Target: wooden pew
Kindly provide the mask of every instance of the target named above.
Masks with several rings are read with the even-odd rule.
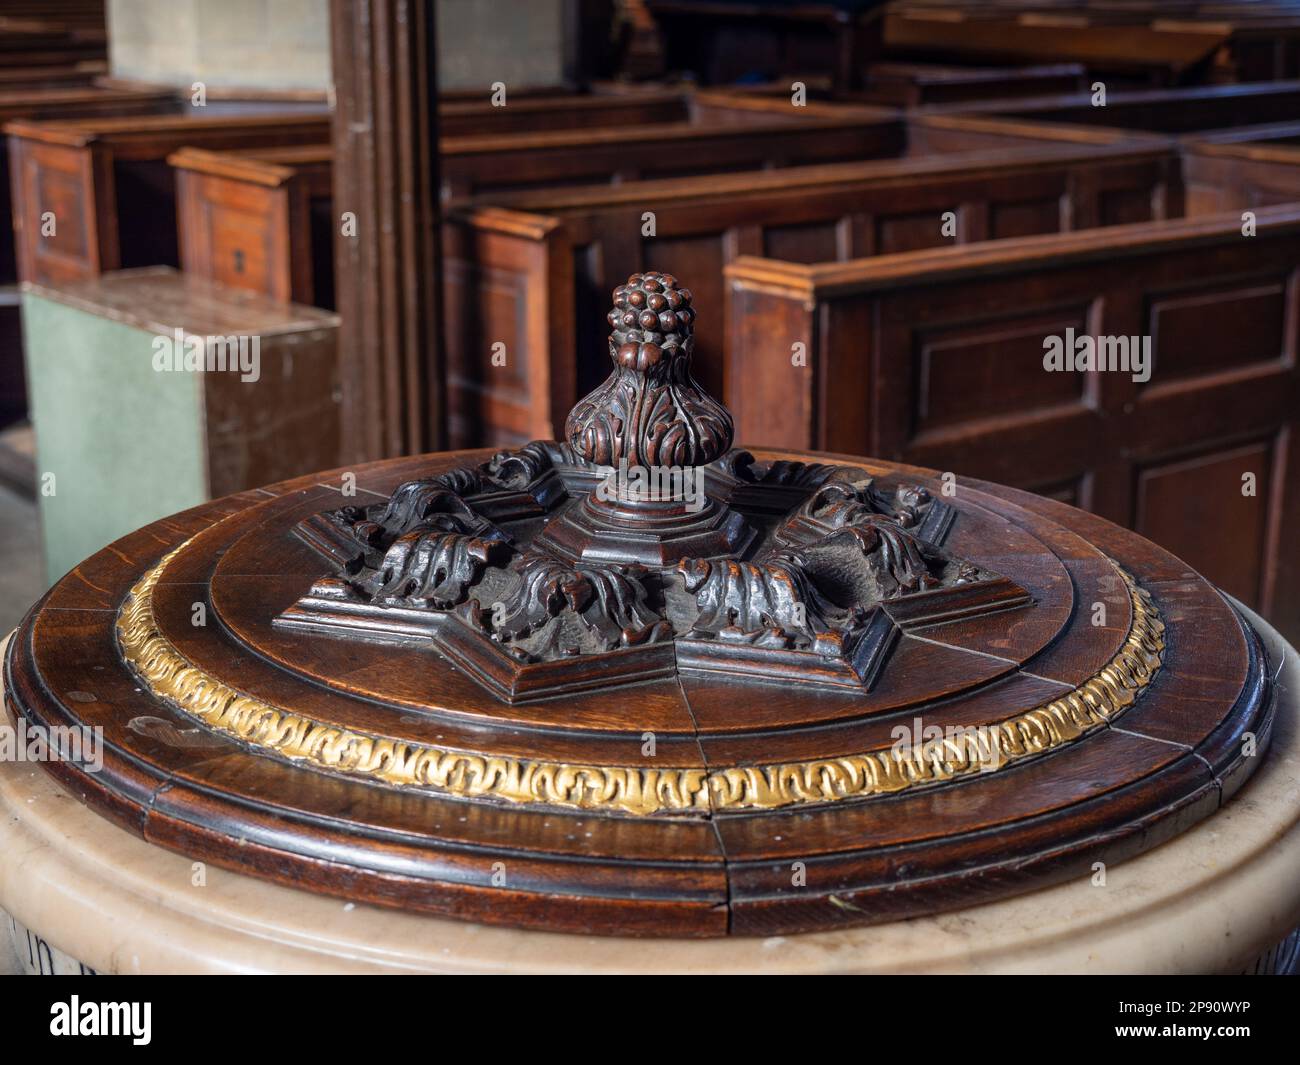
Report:
[[[167,157],[176,174],[181,262],[190,273],[278,298],[330,308],[334,306],[330,171],[334,156],[328,143],[284,148],[278,147],[219,152],[185,147]],[[620,94],[537,94],[509,100],[505,108],[494,107],[479,94],[440,105],[438,117],[444,134],[463,135],[487,125],[500,135],[522,130],[553,130],[689,120],[690,96],[684,92],[637,91]]]
[[[828,72],[836,90],[857,89],[866,64],[881,53],[882,0],[858,4],[856,10],[829,3],[751,3],[668,0],[643,0],[654,21],[670,70],[688,71],[703,85],[727,84],[759,73],[768,77],[798,76],[813,71]]]
[[[37,119],[82,116],[151,114],[174,110],[177,106],[173,92],[155,89],[123,91],[87,85],[26,85],[19,82],[0,83],[0,123],[20,118]],[[6,143],[0,138],[0,427],[25,416],[26,404],[17,283],[18,275],[10,195],[12,169]],[[21,73],[43,68],[19,68],[5,73]]]
[[[0,91],[16,88],[44,88],[88,86],[107,73],[107,64],[101,60],[87,60],[63,65],[30,67],[0,68]]]
[[[507,94],[505,106],[494,106],[485,94],[470,100],[439,101],[439,137],[469,136],[488,133],[496,134],[646,125],[655,123],[690,121],[691,93],[682,89],[620,93],[587,92],[536,96]]]
[[[908,108],[964,102],[979,99],[997,99],[1071,93],[1085,88],[1083,66],[1073,63],[1047,64],[1013,67],[983,67],[895,61],[873,63],[867,68],[864,88],[860,94],[863,101]]]
[[[893,155],[901,149],[905,128],[892,110],[818,105],[796,110],[786,101],[752,101],[722,94],[698,94],[691,104],[696,121],[639,127],[443,139],[441,164],[448,190],[486,188],[495,196],[505,195],[527,173],[530,183],[561,186],[585,179],[628,180],[644,170],[671,173],[771,167],[797,161]],[[182,261],[186,270],[227,283],[319,306],[330,306],[332,289],[327,293],[330,233],[319,222],[326,214],[332,153],[327,143],[294,147],[216,151],[186,147],[168,157],[176,173]]]
[[[789,98],[796,80],[802,85],[808,98],[822,101],[912,108],[984,100],[1072,93],[1086,88],[1084,67],[1076,63],[996,67],[897,61],[872,62],[864,72],[860,90],[836,90],[831,87],[831,79],[814,75],[726,87],[726,92]]]
[[[1221,131],[1184,138],[1181,142],[1187,215],[1195,216],[1229,210],[1241,211],[1279,203],[1300,202],[1300,120]]]
[[[1213,3],[1126,0],[1123,4],[1015,2],[980,0],[894,0],[884,22],[884,42],[892,50],[981,58],[987,61],[1044,60],[1077,61],[1107,75],[1144,78],[1150,84],[1191,84],[1198,81],[1243,82],[1300,76],[1300,15],[1294,3],[1237,2]]]
[[[27,120],[156,114],[176,110],[178,106],[173,91],[156,89],[124,91],[91,86],[53,87],[10,86],[0,88],[0,123],[23,119]],[[10,181],[11,169],[7,142],[0,141],[0,285],[12,285],[17,279],[14,237],[11,226]]]
[[[441,164],[445,195],[509,191],[523,185],[557,186],[592,180],[628,181],[646,172],[675,174],[775,167],[797,162],[875,157],[899,152],[905,134],[901,119],[891,110],[814,104],[797,109],[785,101],[757,100],[703,93],[689,97],[692,121],[643,125],[443,138]],[[329,186],[330,148],[324,143],[287,150],[243,148],[234,153],[192,148],[193,138],[169,157],[177,175],[178,211],[186,234],[181,251],[186,269],[228,283],[321,306],[330,306],[332,296],[323,290],[331,254],[321,222]],[[639,101],[656,95],[638,92],[627,97]],[[310,235],[308,218],[316,219],[316,239]]]
[[[1166,135],[1099,126],[1056,124],[999,115],[985,115],[960,112],[952,113],[944,108],[914,110],[908,113],[908,154],[912,156],[964,151],[1025,148],[1046,141],[1095,146],[1142,142],[1153,143],[1168,143]]]
[[[1166,216],[1176,158],[1169,146],[1124,145],[1100,148],[1042,147],[1036,150],[833,165],[768,173],[582,188],[517,196],[451,211],[444,235],[447,336],[456,439],[506,443],[559,432],[572,401],[598,383],[608,371],[603,329],[609,291],[634,269],[665,268],[688,280],[701,307],[722,306],[723,264],[740,254],[757,253],[815,262]],[[720,315],[701,314],[696,334],[700,379],[721,395],[725,377],[744,371],[737,363],[724,363]],[[493,343],[505,344],[506,367],[493,366],[490,356]],[[943,212],[953,213],[955,230],[950,238],[941,231]],[[654,216],[655,236],[644,236],[647,211]]]
[[[609,291],[632,270],[672,261],[705,305],[722,305],[722,264],[739,253],[756,251],[813,261],[1169,216],[1177,212],[1176,155],[1162,142],[1092,146],[1040,144],[1033,150],[793,168],[777,171],[492,196],[486,203],[451,210],[444,236],[447,336],[454,379],[466,395],[453,403],[456,441],[505,443],[556,432],[570,404],[606,374],[601,326]],[[178,172],[182,259],[186,272],[273,296],[329,306],[322,284],[329,274],[332,228],[311,221],[334,216],[320,201],[328,189],[328,152],[307,148],[223,154],[184,149],[170,157]],[[720,317],[704,316],[696,330],[703,379],[721,393],[723,365]],[[507,345],[507,368],[486,372],[488,349],[495,340]],[[940,233],[941,214],[950,209],[957,229],[951,238]],[[655,237],[642,237],[647,210],[655,215]],[[507,292],[530,302],[523,317]]]
[[[656,123],[652,125],[442,138],[440,162],[445,199],[594,182],[622,182],[880,157],[899,153],[904,137],[904,125],[898,113],[890,109],[811,102],[803,107],[793,107],[789,101],[742,94],[698,93],[691,98],[691,121]]]
[[[332,309],[334,304],[333,237],[336,225],[332,203],[332,151],[327,144],[219,152],[185,147],[167,157],[176,174],[180,261],[185,273],[288,301]]]
[[[175,225],[175,193],[173,173],[164,160],[182,145],[223,148],[320,143],[329,138],[330,119],[327,113],[297,113],[209,117],[159,116],[42,122],[18,121],[7,124],[11,157],[14,223],[21,279],[42,282],[84,279],[121,267],[179,263]],[[53,236],[41,235],[42,213],[53,211],[57,226]]]
[[[1090,69],[1168,85],[1205,75],[1218,51],[1231,39],[1232,27],[1220,21],[1159,22],[1150,11],[1025,11],[986,3],[902,3],[891,5],[884,18],[883,38],[887,49],[925,55],[978,56],[990,62],[1067,61],[1083,63]]]
[[[1180,134],[1291,119],[1300,114],[1300,80],[1174,89],[1108,92],[1105,106],[1093,106],[1090,93],[1010,101],[978,101],[935,108],[931,113],[950,115],[994,115],[1025,123],[1078,125],[1171,134]]]
[[[1220,585],[1297,632],[1300,620],[1300,401],[1300,373],[1296,360],[1300,256],[1300,204],[1259,209],[1257,237],[1244,240],[1236,213],[923,251],[840,263],[807,264],[742,256],[726,267],[728,359],[741,371],[728,376],[728,402],[737,419],[737,440],[882,456],[979,478],[995,478],[1082,506],[1160,542]],[[1145,384],[1125,372],[1046,372],[1045,339],[1069,329],[1079,336],[1151,337],[1155,369]],[[806,345],[807,367],[792,366],[793,344]]]
[[[85,24],[77,25],[67,24],[55,19],[7,17],[0,13],[0,65],[5,68],[69,66],[83,61],[103,61],[107,55],[107,37],[102,19],[98,25]]]

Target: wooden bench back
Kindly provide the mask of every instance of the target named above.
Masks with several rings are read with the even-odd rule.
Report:
[[[460,100],[439,103],[439,133],[441,137],[631,126],[691,120],[691,94],[683,90],[613,94],[590,93],[516,97],[508,92],[503,106],[494,105],[490,99]]]
[[[22,119],[35,120],[79,117],[143,115],[171,112],[179,107],[174,93],[157,89],[137,90],[119,90],[87,85],[28,85],[8,83],[0,85],[0,122]],[[0,278],[0,285],[12,285],[18,278],[12,215],[10,167],[7,143],[0,137]],[[4,73],[21,74],[19,70]]]
[[[871,107],[812,103],[796,109],[786,100],[722,93],[699,93],[693,99],[691,120],[630,127],[583,129],[442,138],[440,164],[445,198],[454,200],[480,196],[585,183],[612,183],[875,158],[901,154],[906,134],[901,117],[892,110]]]
[[[1182,146],[1187,215],[1198,215],[1230,210],[1244,211],[1279,203],[1300,202],[1300,120],[1235,129],[1183,138]]]
[[[1300,281],[1300,204],[1259,209],[1257,237],[1244,239],[1238,215],[1209,216],[814,265],[743,256],[726,266],[727,292],[728,398],[740,442],[874,455],[1032,489],[1090,509],[1171,548],[1234,595],[1295,622],[1300,603],[1300,567],[1293,546],[1300,531],[1300,383],[1296,360]],[[1145,383],[1124,372],[1049,372],[1044,366],[1047,338],[1068,334],[1150,339],[1153,373]]]
[[[1040,123],[1095,126],[1168,134],[1178,134],[1292,119],[1300,112],[1300,81],[1277,81],[1269,82],[1154,90],[1107,92],[1104,106],[1094,105],[1089,92],[1027,100],[981,101],[932,109],[935,113],[993,115]]]
[[[41,122],[24,120],[8,123],[14,224],[20,278],[40,282],[79,280],[122,267],[177,263],[174,177],[165,157],[182,146],[221,148],[291,145],[327,141],[331,132],[328,113],[297,112],[230,116],[147,115],[135,117]],[[44,223],[53,217],[53,233]]]
[[[1094,148],[1042,147],[1034,151],[955,155],[802,168],[766,173],[570,189],[514,197],[452,210],[444,233],[446,312],[454,435],[460,441],[510,442],[559,432],[570,404],[608,373],[604,335],[608,293],[634,269],[668,269],[691,286],[701,311],[696,327],[697,375],[716,394],[724,391],[723,266],[738,255],[759,254],[810,263],[1164,217],[1177,158],[1167,144]],[[505,366],[491,360],[493,344],[505,345]],[[739,371],[728,363],[725,377]]]

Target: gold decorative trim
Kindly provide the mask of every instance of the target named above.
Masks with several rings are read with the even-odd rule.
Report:
[[[189,661],[159,630],[152,611],[152,593],[161,573],[182,544],[141,577],[118,613],[117,634],[123,658],[152,694],[202,723],[263,752],[320,769],[399,786],[420,787],[460,798],[482,798],[644,815],[692,811],[763,809],[864,798],[992,770],[1073,742],[1105,724],[1136,701],[1161,667],[1165,628],[1149,595],[1121,570],[1131,598],[1134,621],[1120,650],[1098,673],[1067,694],[998,723],[921,743],[842,757],[782,764],[716,769],[564,764],[453,750],[358,732],[312,720],[238,691]]]

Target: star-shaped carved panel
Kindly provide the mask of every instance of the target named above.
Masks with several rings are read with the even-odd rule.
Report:
[[[702,468],[705,489],[697,512],[687,511],[616,559],[608,543],[593,557],[573,549],[572,529],[584,526],[584,510],[611,471],[581,458],[567,445],[537,441],[482,464],[403,484],[383,503],[322,513],[299,524],[295,531],[333,566],[304,597],[275,619],[275,626],[374,641],[426,640],[500,699],[515,703],[685,673],[739,681],[777,681],[821,688],[871,690],[901,633],[1027,605],[1031,598],[1019,584],[943,551],[942,543],[958,512],[920,486],[881,487],[860,467],[781,461],[763,464],[737,449]],[[688,554],[694,544],[739,545],[726,553]]]

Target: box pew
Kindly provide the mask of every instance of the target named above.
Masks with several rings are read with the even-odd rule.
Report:
[[[896,155],[902,148],[905,132],[901,117],[892,109],[813,102],[799,108],[787,100],[718,92],[693,95],[689,121],[603,128],[442,137],[440,162],[444,198],[451,199],[584,183],[629,181],[771,168]]]
[[[0,91],[7,91],[12,89],[72,87],[89,86],[108,72],[107,64],[101,60],[85,60],[69,64],[32,67],[0,67]]]
[[[1182,134],[1292,119],[1300,114],[1300,80],[1185,88],[1108,92],[1105,106],[1093,106],[1089,92],[1026,100],[980,101],[949,105],[934,109],[935,113],[994,115],[1028,123],[1077,125],[1170,134]]]
[[[1211,68],[1216,52],[1229,42],[1233,27],[1220,21],[1157,21],[1156,11],[1110,9],[1104,12],[1078,11],[1020,11],[985,2],[942,5],[904,3],[892,5],[884,17],[883,40],[892,53],[979,57],[991,62],[1036,61],[1072,61],[1084,64],[1091,70],[1144,79],[1153,84],[1175,84],[1204,74]]]
[[[1280,203],[1300,202],[1300,120],[1221,131],[1184,138],[1182,146],[1187,215],[1192,216],[1230,210],[1243,211]]]
[[[27,120],[156,114],[174,111],[178,108],[174,92],[155,89],[125,91],[92,86],[40,86],[0,85],[0,123],[23,119]],[[10,162],[7,142],[0,141],[0,285],[12,285],[17,278],[14,237],[10,222]]]
[[[179,263],[175,223],[175,185],[166,157],[184,145],[225,148],[322,143],[330,136],[330,118],[326,112],[213,116],[170,115],[41,122],[24,120],[6,124],[11,158],[14,225],[20,278],[40,283],[90,278],[112,268]],[[52,236],[42,235],[42,214],[53,211],[57,229]]]
[[[1084,68],[1076,63],[1045,64],[1015,67],[983,67],[895,61],[872,63],[867,69],[864,87],[860,95],[864,101],[907,108],[964,102],[980,99],[992,99],[1072,93],[1085,88]]]
[[[689,71],[700,83],[710,85],[727,84],[760,74],[771,77],[795,76],[811,71],[827,72],[836,89],[857,89],[866,62],[880,54],[882,0],[849,6],[823,3],[750,3],[667,0],[644,0],[671,69]]]
[[[508,442],[555,432],[573,400],[606,373],[601,327],[609,290],[634,269],[665,265],[690,280],[703,306],[722,306],[722,264],[744,251],[780,255],[809,262],[1171,216],[1178,211],[1176,157],[1168,143],[1042,144],[1031,150],[791,168],[787,170],[491,196],[489,202],[451,209],[444,235],[447,335],[455,386],[465,393],[454,405],[456,442]],[[170,157],[178,172],[182,263],[188,273],[281,298],[328,307],[332,228],[312,221],[334,215],[319,199],[328,190],[328,151],[311,147],[223,153],[184,149]],[[724,388],[721,319],[705,315],[696,329],[701,376],[717,392]],[[507,365],[486,376],[487,354],[496,340],[507,345]],[[940,231],[942,213],[952,210],[957,231],[949,238]],[[655,236],[642,237],[646,211],[655,215]],[[529,302],[522,318],[514,300]]]
[[[833,263],[809,264],[744,256],[726,266],[729,377],[727,400],[737,419],[737,440],[875,455],[1051,494],[1139,531],[1173,551],[1226,590],[1296,630],[1300,615],[1300,434],[1300,374],[1296,361],[1300,257],[1300,204],[1260,208],[1257,237],[1243,240],[1237,214],[1124,226]],[[1070,330],[1095,337],[1150,337],[1155,368],[1145,384],[1124,372],[1048,372],[1044,367],[1045,342]],[[792,344],[806,344],[806,367],[792,366]]]
[[[1167,195],[1177,158],[1167,145],[1127,145],[1081,148],[1051,145],[1032,150],[830,165],[767,173],[593,187],[521,195],[451,210],[444,232],[445,310],[455,439],[506,443],[561,432],[569,405],[608,373],[604,324],[610,290],[632,271],[651,267],[670,270],[689,283],[702,310],[696,327],[697,372],[708,387],[722,395],[725,377],[744,370],[736,363],[724,364],[721,315],[707,310],[723,306],[722,267],[737,255],[759,253],[810,263],[1085,227],[1168,216]],[[506,366],[492,365],[492,344],[505,344]],[[941,232],[943,213],[954,214],[955,234]],[[643,236],[647,211],[654,215],[655,235]]]
[[[691,120],[691,93],[684,90],[626,93],[567,93],[548,96],[507,95],[504,106],[494,106],[486,94],[471,100],[439,101],[439,132],[441,137],[473,135],[490,132],[494,134],[630,126]]]
[[[788,101],[751,100],[723,94],[690,95],[691,120],[643,125],[441,138],[441,165],[445,195],[490,191],[504,193],[525,185],[558,186],[584,181],[628,181],[648,172],[673,174],[777,167],[797,162],[878,157],[899,152],[905,131],[897,114],[883,109],[826,105],[793,108]],[[168,156],[176,174],[178,211],[183,231],[181,252],[186,269],[221,281],[320,306],[330,306],[327,233],[321,222],[329,213],[322,200],[328,196],[331,151],[321,136],[318,143],[285,150],[242,147],[234,153],[197,148],[192,138]],[[636,93],[625,98],[641,101],[654,94]]]
[[[83,61],[103,61],[107,55],[107,38],[104,25],[67,25],[53,19],[0,17],[0,65],[5,68],[70,66]]]
[[[1054,4],[1055,12],[1042,3],[992,4],[982,0],[937,5],[925,0],[902,0],[891,5],[885,20],[884,41],[890,49],[1003,61],[1074,60],[1108,76],[1142,77],[1150,84],[1190,84],[1197,81],[1242,82],[1297,76],[1300,72],[1300,17],[1294,4],[1257,2],[1195,3]]]
[[[176,175],[180,262],[186,273],[287,301],[332,309],[334,305],[333,236],[336,224],[332,202],[332,151],[328,145],[305,145],[296,147],[216,151],[184,147],[167,158]]]
[[[443,138],[441,163],[445,192],[478,190],[498,198],[522,185],[563,186],[586,181],[629,181],[646,171],[670,175],[773,168],[799,162],[898,155],[906,135],[902,121],[892,110],[821,105],[794,109],[788,101],[750,100],[726,94],[699,94],[692,98],[693,121],[636,127]],[[331,306],[328,240],[333,236],[319,221],[330,213],[321,198],[328,195],[332,150],[324,143],[290,148],[245,148],[225,152],[185,146],[168,156],[176,174],[181,256],[186,270],[220,281],[319,306]]]
[[[967,114],[950,114],[922,109],[907,113],[908,157],[917,157],[956,152],[1023,149],[1048,143],[1094,147],[1141,144],[1169,146],[1171,142],[1167,135],[1101,127],[1059,125],[1004,117]]]
[[[177,106],[172,90],[119,91],[88,85],[66,84],[59,85],[31,84],[7,80],[0,84],[0,123],[20,118],[39,119],[80,116],[151,114],[175,110]],[[6,143],[0,138],[0,427],[24,416],[26,404],[19,319],[18,274],[10,195],[10,162]],[[3,74],[28,74],[45,68],[19,68]]]

